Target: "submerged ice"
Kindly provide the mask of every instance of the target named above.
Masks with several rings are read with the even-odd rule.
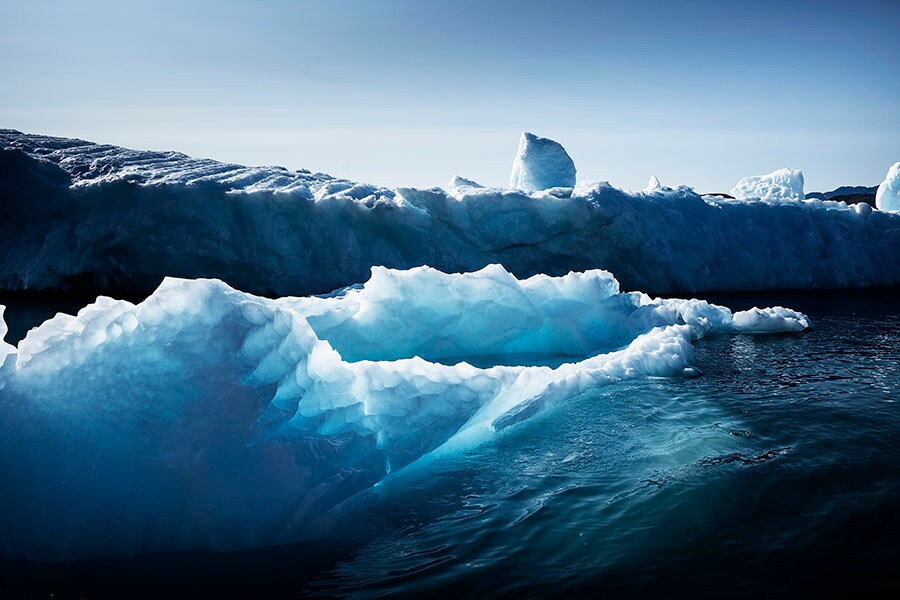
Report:
[[[589,389],[632,378],[696,374],[691,341],[710,334],[794,332],[810,326],[805,316],[782,307],[736,312],[698,300],[655,299],[641,293],[622,293],[611,274],[597,270],[557,277],[539,275],[521,281],[496,264],[473,273],[449,274],[425,267],[404,271],[376,268],[367,282],[323,297],[267,299],[236,291],[220,281],[168,279],[140,305],[103,297],[73,316],[59,315],[31,331],[6,357],[0,372],[0,423],[9,434],[0,438],[0,520],[2,555],[38,558],[68,558],[190,548],[229,550],[292,540],[314,534],[348,500],[386,477],[463,438],[473,444]],[[513,366],[477,368],[461,359],[494,354],[568,354],[572,360],[557,368]]]

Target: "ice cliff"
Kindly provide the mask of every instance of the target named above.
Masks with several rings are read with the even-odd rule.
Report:
[[[888,260],[900,242],[900,215],[827,201],[782,201],[803,196],[798,176],[787,173],[739,185],[744,201],[700,196],[688,187],[654,187],[631,193],[601,182],[536,191],[484,187],[460,177],[447,189],[386,188],[338,179],[323,174],[272,167],[244,167],[167,152],[151,152],[2,130],[0,136],[0,289],[152,289],[166,276],[220,278],[243,290],[274,295],[321,293],[366,279],[373,265],[404,269],[427,264],[446,271],[471,271],[496,262],[519,277],[603,268],[614,272],[624,288],[660,293],[791,288],[834,288],[900,284],[900,263]],[[549,164],[554,176],[529,185],[514,177],[521,188],[573,183],[561,150],[546,142],[530,142],[526,135],[520,173],[533,175]],[[536,158],[539,149],[550,157]]]

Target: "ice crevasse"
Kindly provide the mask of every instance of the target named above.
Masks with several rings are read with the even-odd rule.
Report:
[[[653,299],[642,293],[622,293],[612,274],[596,270],[556,277],[540,275],[520,280],[496,264],[472,273],[448,274],[426,267],[407,270],[374,269],[369,281],[325,296],[267,299],[240,292],[217,280],[168,279],[139,305],[102,296],[74,316],[60,314],[32,330],[17,346],[0,346],[0,427],[14,434],[0,437],[0,551],[4,556],[59,559],[193,548],[231,550],[294,540],[311,535],[321,520],[376,483],[460,441],[478,443],[590,389],[631,378],[696,375],[692,341],[711,334],[793,332],[809,327],[806,316],[782,307],[736,312],[698,300]],[[562,366],[472,366],[474,356],[498,354],[570,354]]]

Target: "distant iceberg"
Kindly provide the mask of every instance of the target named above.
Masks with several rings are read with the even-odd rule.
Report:
[[[483,187],[461,177],[448,189],[388,188],[276,167],[244,167],[167,152],[148,152],[4,130],[0,134],[0,199],[5,211],[0,223],[0,289],[152,289],[166,276],[220,278],[242,290],[280,296],[326,292],[367,279],[372,266],[406,269],[426,264],[445,271],[473,271],[495,262],[521,278],[540,273],[555,275],[600,268],[613,272],[624,288],[659,293],[691,293],[695,291],[836,288],[900,284],[900,263],[883,260],[895,254],[900,232],[900,215],[827,201],[783,201],[802,196],[802,181],[790,172],[740,186],[746,201],[701,196],[684,186],[628,192],[606,183],[583,181],[573,187],[553,187],[544,191]],[[574,167],[561,179],[542,179],[535,187],[573,183]],[[529,157],[524,173],[536,165]],[[550,153],[564,163],[559,149]]]
[[[193,548],[228,550],[292,541],[307,535],[312,521],[385,478],[461,439],[473,445],[586,390],[638,377],[696,375],[692,341],[712,334],[798,332],[810,326],[805,315],[779,307],[738,312],[697,300],[653,299],[641,293],[621,293],[614,277],[603,270],[520,280],[496,264],[474,273],[449,274],[425,267],[404,271],[375,269],[369,282],[324,297],[267,299],[236,291],[220,281],[168,279],[140,305],[103,297],[73,316],[60,314],[31,331],[16,347],[7,345],[0,373],[0,427],[15,434],[0,437],[0,554],[6,557],[65,559]],[[571,354],[563,366],[498,366],[478,369],[462,359],[495,354]]]
[[[730,192],[735,199],[744,200],[752,200],[756,199],[772,201],[783,200],[805,200],[803,172],[796,169],[783,168],[762,176],[746,177],[740,180]]]
[[[891,166],[884,180],[878,187],[876,193],[876,205],[880,210],[891,211],[900,211],[900,161]]]
[[[553,188],[573,188],[576,184],[576,169],[573,161],[561,144],[553,140],[537,136],[528,132],[524,132],[521,137],[510,178],[510,187],[527,191],[541,191]]]

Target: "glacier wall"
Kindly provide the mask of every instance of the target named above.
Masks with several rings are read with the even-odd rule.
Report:
[[[653,300],[644,294],[619,292],[615,278],[603,271],[519,280],[496,264],[476,273],[450,275],[426,267],[405,272],[376,269],[370,281],[324,298],[266,299],[237,291],[219,281],[168,279],[140,305],[102,297],[73,316],[60,314],[34,329],[15,347],[6,344],[0,374],[0,428],[11,435],[0,435],[0,555],[58,560],[195,548],[230,550],[290,541],[317,534],[346,502],[388,476],[449,446],[478,443],[583,391],[635,377],[695,375],[692,341],[710,334],[793,332],[809,327],[806,316],[780,307],[732,313],[729,309],[694,300]],[[583,354],[560,366],[499,366],[479,369],[466,362],[439,364],[428,357],[499,352]]]
[[[366,279],[373,265],[404,269],[427,264],[444,271],[469,272],[497,262],[519,277],[601,268],[614,272],[624,288],[660,293],[791,288],[834,288],[900,284],[900,263],[888,260],[900,243],[900,215],[827,201],[726,200],[700,196],[683,186],[628,193],[605,183],[581,183],[573,189],[557,188],[536,192],[480,187],[460,178],[448,189],[390,189],[337,179],[327,175],[272,167],[241,167],[169,152],[148,152],[3,130],[0,134],[0,199],[4,210],[0,225],[0,289],[132,289],[150,292],[165,276],[218,278],[246,291],[272,295],[322,293]]]

